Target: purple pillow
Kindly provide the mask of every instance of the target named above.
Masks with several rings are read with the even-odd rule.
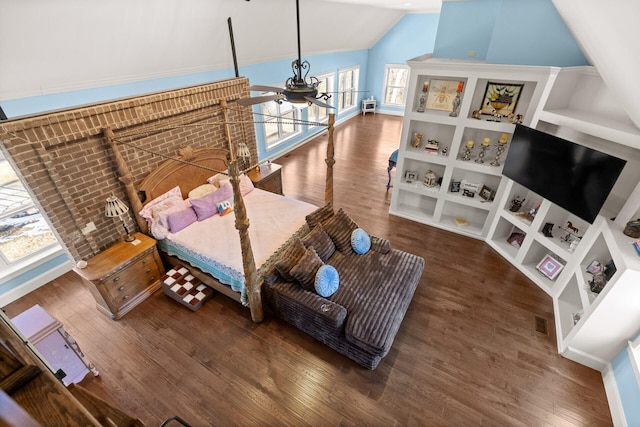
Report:
[[[233,190],[230,183],[226,181],[219,189],[200,198],[190,200],[192,206],[197,216],[197,220],[201,221],[218,213],[218,209],[217,204],[233,196]]]
[[[190,207],[190,208],[175,212],[169,214],[167,218],[168,225],[171,232],[175,233],[183,229],[189,225],[197,221],[198,218],[194,209]]]

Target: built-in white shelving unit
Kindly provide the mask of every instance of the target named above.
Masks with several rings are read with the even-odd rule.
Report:
[[[593,67],[556,68],[507,66],[431,59],[426,56],[409,61],[411,76],[390,210],[392,214],[483,240],[553,298],[558,351],[566,357],[601,371],[640,331],[640,257],[632,246],[634,239],[623,234],[623,228],[629,220],[640,218],[640,131],[626,115]],[[499,140],[505,134],[508,141],[499,161],[503,164],[515,126],[509,120],[491,121],[491,116],[473,114],[482,106],[488,82],[524,84],[515,112],[524,116],[523,124],[565,137],[575,142],[625,158],[628,162],[601,214],[590,224],[502,175],[502,166],[492,166]],[[463,82],[459,114],[453,118],[448,111],[425,108],[423,112],[418,112],[424,87],[434,91],[439,81]],[[587,271],[593,261],[615,265],[615,270],[599,294],[589,290],[593,275]],[[472,198],[451,190],[453,182],[467,182],[496,191],[492,201],[481,198],[477,192]],[[542,274],[537,265],[548,256],[562,268],[552,279]],[[440,182],[431,188],[422,184],[427,171],[435,173]],[[481,163],[477,162],[481,141],[488,137],[491,142]],[[436,153],[425,150],[426,140],[438,140],[440,150]],[[464,149],[468,140],[475,141],[469,160],[464,160]],[[511,209],[513,199],[525,199],[520,209]],[[413,147],[416,132],[424,135],[419,147]],[[466,226],[456,226],[455,218],[466,220]]]

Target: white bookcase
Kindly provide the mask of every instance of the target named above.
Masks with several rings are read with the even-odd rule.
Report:
[[[560,68],[507,66],[433,59],[426,56],[409,61],[411,76],[390,210],[392,214],[485,241],[553,298],[558,351],[566,357],[601,371],[640,331],[640,259],[631,243],[635,240],[621,232],[628,221],[640,217],[640,131],[622,110],[593,67]],[[500,122],[488,121],[489,116],[474,117],[474,111],[481,107],[488,82],[524,84],[515,112],[524,115],[524,124],[625,159],[629,161],[598,218],[590,224],[502,175],[502,166],[491,166],[498,140],[505,132],[508,137],[507,147],[499,160],[503,164],[515,125],[504,119]],[[458,117],[451,117],[447,111],[428,109],[418,113],[423,84],[446,80],[464,82]],[[595,259],[603,264],[613,261],[616,270],[600,293],[590,292],[589,282],[593,276],[586,270]],[[451,183],[463,180],[496,190],[494,201],[487,201],[476,195],[471,199],[451,190]],[[553,279],[542,274],[536,266],[548,255],[563,267]],[[442,181],[436,187],[426,187],[422,182],[426,171],[433,171]],[[491,144],[484,157],[484,163],[477,163],[480,141],[490,137]],[[440,152],[427,152],[423,146],[429,138],[439,141]],[[464,148],[468,140],[476,141],[469,161],[463,160]],[[516,197],[526,200],[517,212],[510,211],[511,203]],[[422,145],[415,149],[412,144],[416,133],[423,133]],[[469,222],[465,227],[455,225],[454,218],[461,218]],[[571,227],[580,239],[571,245]],[[407,180],[407,172],[418,176],[415,180]],[[554,225],[549,237],[547,222]],[[537,207],[535,216],[525,215]]]
[[[481,114],[480,119],[474,118],[473,111],[481,109],[488,82],[523,84],[515,112],[524,115],[524,124],[530,123],[548,81],[549,73],[547,68],[518,66],[484,65],[472,62],[457,62],[438,60],[426,56],[409,61],[411,73],[396,173],[391,202],[390,213],[409,219],[449,230],[475,238],[485,239],[504,189],[505,180],[502,176],[502,164],[508,150],[503,151],[499,160],[500,166],[492,166],[501,137],[506,134],[508,142],[515,128],[511,121],[504,117],[500,122],[490,120],[490,116]],[[450,102],[454,94],[441,91],[442,81],[452,82],[455,88],[458,82],[463,83],[459,113],[453,118],[449,111],[426,108],[424,112],[419,112],[420,99],[426,83],[429,88],[427,94],[439,95]],[[483,199],[476,190],[472,197],[465,196],[462,190],[456,192],[452,191],[452,182],[476,184],[480,190],[483,186],[494,192],[493,201]],[[429,171],[433,171],[440,181],[439,185],[432,187],[423,186],[424,175]],[[438,140],[440,150],[436,153],[425,150],[427,140]],[[490,145],[486,148],[482,163],[477,162],[482,141],[489,137]],[[475,141],[468,160],[463,160],[465,146],[469,140]],[[424,136],[421,143],[416,149],[412,143],[417,132]],[[461,226],[454,222],[456,218],[464,220],[465,224]],[[418,175],[416,179],[407,179],[407,173]]]

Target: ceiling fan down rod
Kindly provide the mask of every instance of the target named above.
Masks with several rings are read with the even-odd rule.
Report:
[[[297,34],[298,56],[298,74],[297,78],[301,83],[302,79],[302,72],[301,49],[300,26],[299,2],[299,0],[296,0],[296,12],[297,30]]]

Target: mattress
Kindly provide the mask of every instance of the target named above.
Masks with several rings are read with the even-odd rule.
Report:
[[[175,256],[211,275],[219,281],[230,286],[236,292],[244,292],[244,276],[239,233],[235,226],[235,211],[223,216],[215,215],[202,221],[198,221],[175,233],[169,233],[166,238],[158,242],[160,249],[170,255]],[[277,259],[277,255],[291,239],[305,234],[308,230],[305,219],[307,215],[315,210],[316,206],[295,199],[265,191],[256,188],[243,197],[249,221],[249,234],[256,267],[259,273],[266,270]]]

